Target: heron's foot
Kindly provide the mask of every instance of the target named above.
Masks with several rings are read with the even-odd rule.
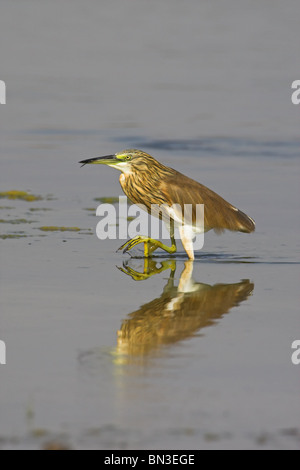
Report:
[[[147,257],[146,252],[148,252],[148,257],[151,251],[152,252],[157,248],[159,247],[151,245],[150,246],[150,241],[153,240],[148,237],[144,236],[137,236],[133,238],[124,243],[117,251],[122,250],[123,250],[123,253],[127,252],[137,245],[141,243],[145,243],[144,249],[144,253]],[[152,241],[156,242],[156,239]]]
[[[141,243],[144,243],[144,256],[146,257],[150,257],[153,252],[157,249],[160,248],[171,254],[175,252],[176,252],[176,246],[174,242],[171,247],[168,246],[164,244],[160,241],[144,236],[139,235],[129,240],[122,245],[117,251],[122,250],[123,250],[123,253],[127,252],[137,245]]]

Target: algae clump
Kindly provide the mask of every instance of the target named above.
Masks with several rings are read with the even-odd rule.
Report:
[[[0,192],[0,198],[6,198],[12,200],[18,199],[21,200],[30,201],[28,202],[35,201],[43,199],[41,198],[43,197],[31,194],[25,191],[9,190],[11,191]]]

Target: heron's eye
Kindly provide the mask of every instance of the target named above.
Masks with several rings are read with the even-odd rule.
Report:
[[[131,155],[127,155],[126,158],[126,160],[131,160],[132,156],[131,158]]]

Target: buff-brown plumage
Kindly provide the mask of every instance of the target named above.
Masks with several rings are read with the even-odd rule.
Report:
[[[251,218],[228,202],[212,190],[175,170],[164,165],[148,154],[140,150],[134,149],[128,149],[115,154],[81,161],[82,165],[91,164],[107,164],[121,171],[120,183],[124,192],[132,202],[140,206],[153,215],[162,218],[170,230],[171,246],[167,246],[162,242],[146,236],[138,235],[125,243],[119,248],[126,252],[138,244],[144,243],[144,256],[149,257],[157,248],[161,248],[170,254],[175,253],[177,249],[174,234],[174,228],[178,227],[183,246],[189,258],[194,260],[194,252],[193,241],[195,234],[213,229],[218,233],[226,229],[229,230],[249,233],[255,230],[255,223]],[[200,207],[200,219],[198,211]]]
[[[124,174],[120,179],[120,183],[124,192],[133,203],[138,204],[143,204],[150,213],[152,204],[160,205],[165,204],[171,206],[175,204],[179,204],[183,210],[185,204],[191,204],[193,211],[192,219],[194,224],[196,220],[196,204],[204,204],[204,225],[205,231],[213,229],[217,232],[225,230],[237,231],[249,233],[255,230],[255,222],[243,212],[236,208],[216,193],[205,186],[175,170],[162,164],[145,152],[130,150],[125,152],[132,152],[132,159],[130,163],[130,172]]]

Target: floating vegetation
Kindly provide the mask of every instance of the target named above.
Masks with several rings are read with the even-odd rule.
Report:
[[[45,202],[54,200],[53,194],[46,194],[38,195],[25,191],[9,190],[11,191],[0,192],[0,198],[4,198],[12,200],[16,200],[13,207],[3,204],[0,208],[5,209],[7,212],[0,212],[0,223],[1,231],[0,240],[11,239],[15,239],[27,237],[34,237],[36,241],[40,237],[47,237],[55,233],[71,232],[82,235],[89,235],[93,234],[93,230],[84,224],[81,228],[77,226],[66,226],[54,225],[60,221],[49,218],[49,214],[53,214],[54,209],[50,204]],[[18,228],[24,229],[24,232],[17,231]],[[39,204],[32,201],[39,201],[45,201]]]
[[[28,235],[16,234],[8,234],[6,235],[0,235],[0,239],[4,239],[2,240],[9,239],[13,239],[26,238],[27,236]]]
[[[56,451],[71,450],[71,448],[66,443],[56,440],[52,440],[54,441],[47,442],[43,444],[42,449],[47,451],[48,450]]]
[[[33,212],[40,211],[44,212],[48,211],[52,211],[54,209],[48,208],[30,208],[29,211]]]
[[[23,200],[31,202],[34,201],[40,200],[43,198],[40,196],[31,194],[25,191],[9,190],[11,191],[0,192],[0,198],[4,198],[12,200],[17,200],[15,199]]]
[[[30,224],[35,222],[37,221],[30,221],[26,219],[0,219],[0,223],[15,224],[21,224],[28,223]]]
[[[94,198],[94,201],[101,202],[101,203],[116,204],[119,202],[119,197],[101,197],[97,198]]]
[[[38,230],[53,232],[63,232],[67,231],[74,232],[78,232],[83,230],[77,227],[68,227],[50,226],[43,226],[38,228],[40,229]]]
[[[119,197],[97,197],[99,198],[94,198],[94,201],[103,203],[112,204],[118,204],[119,202]],[[127,203],[129,206],[133,204],[131,200],[128,197],[127,199]],[[85,209],[88,210],[90,209]]]

